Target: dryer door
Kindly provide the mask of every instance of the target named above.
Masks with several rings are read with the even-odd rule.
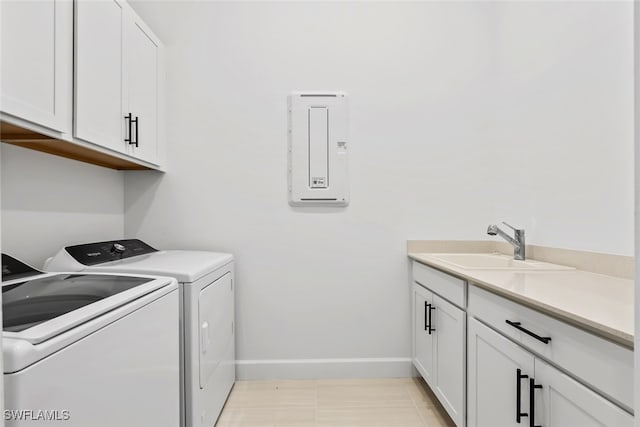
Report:
[[[200,388],[204,388],[213,373],[221,361],[233,335],[232,327],[233,301],[231,283],[231,273],[228,272],[201,290],[198,303],[199,311],[199,372]]]

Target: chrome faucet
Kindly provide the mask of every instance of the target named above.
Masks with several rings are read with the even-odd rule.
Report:
[[[502,223],[514,231],[514,239],[502,230],[496,225],[489,225],[487,231],[488,235],[498,235],[505,239],[509,243],[514,246],[514,259],[519,260],[525,260],[525,229],[517,229],[505,222]]]

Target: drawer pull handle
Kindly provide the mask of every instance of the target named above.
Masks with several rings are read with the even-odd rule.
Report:
[[[526,417],[529,415],[526,413],[521,411],[521,379],[527,379],[529,375],[525,375],[521,373],[521,369],[517,369],[516,400],[516,422],[519,423],[521,422],[521,417]]]
[[[535,424],[535,389],[542,389],[543,386],[539,384],[535,384],[535,380],[532,378],[528,381],[530,381],[530,418],[529,416],[530,423],[530,427],[543,427]]]
[[[542,337],[532,332],[521,326],[521,322],[513,322],[509,320],[506,320],[506,323],[517,329],[538,340],[546,344],[547,344],[551,341],[551,337]]]
[[[434,329],[436,328],[432,328],[432,317],[431,312],[437,308],[431,304],[428,304],[429,308],[428,309],[429,313],[428,318],[429,318],[428,327],[428,331],[429,335],[433,332],[437,331]]]

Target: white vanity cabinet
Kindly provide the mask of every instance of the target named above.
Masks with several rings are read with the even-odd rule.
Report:
[[[528,396],[529,378],[534,373],[534,357],[527,351],[490,329],[473,318],[469,318],[467,331],[468,337],[468,360],[467,383],[468,397],[467,402],[468,426],[479,427],[513,427],[524,424],[529,425],[528,415],[529,409],[529,402],[521,396]],[[518,412],[526,416],[517,416]]]
[[[533,310],[474,286],[470,286],[468,304],[468,349],[467,360],[468,392],[467,397],[468,425],[472,427],[531,426],[557,427],[574,426],[595,426],[632,427],[634,418],[625,408],[632,407],[633,387],[632,379],[633,365],[633,352],[625,348]]]
[[[456,425],[460,427],[465,425],[465,325],[466,317],[463,309],[453,304],[437,292],[444,289],[447,295],[457,286],[460,296],[455,291],[452,299],[464,302],[464,288],[466,284],[461,280],[414,262],[412,291],[413,309],[413,363],[435,394]]]
[[[523,424],[527,426],[562,427],[572,426],[589,427],[594,426],[629,427],[633,426],[633,416],[595,392],[478,321],[470,317],[468,324],[468,423],[469,427],[515,427]]]
[[[41,0],[37,1],[3,0],[0,4],[0,48],[1,56],[0,83],[0,111],[13,117],[46,128],[59,134],[70,134],[72,122],[73,4],[72,0]]]
[[[541,311],[490,291],[491,284],[473,284],[473,272],[464,275],[471,282],[415,261],[412,265],[412,304],[413,364],[458,426],[479,427],[589,427],[594,426],[633,427],[633,350]]]
[[[534,382],[540,387],[533,390],[535,406],[535,419],[537,424],[549,427],[579,426],[584,427],[612,426],[619,427],[632,427],[634,423],[633,416],[587,387],[540,359],[535,359]],[[533,389],[528,389],[530,394]]]
[[[159,60],[160,42],[124,1],[116,0],[98,1],[76,1],[75,30],[75,122],[74,137],[155,164],[159,164],[158,117],[160,64]]]

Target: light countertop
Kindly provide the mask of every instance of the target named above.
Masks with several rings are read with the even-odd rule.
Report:
[[[543,312],[618,343],[629,348],[633,348],[634,328],[634,280],[579,270],[542,271],[520,270],[479,270],[460,268],[433,258],[429,253],[408,253],[409,257],[419,262],[467,280],[470,284],[479,286],[514,301]]]

